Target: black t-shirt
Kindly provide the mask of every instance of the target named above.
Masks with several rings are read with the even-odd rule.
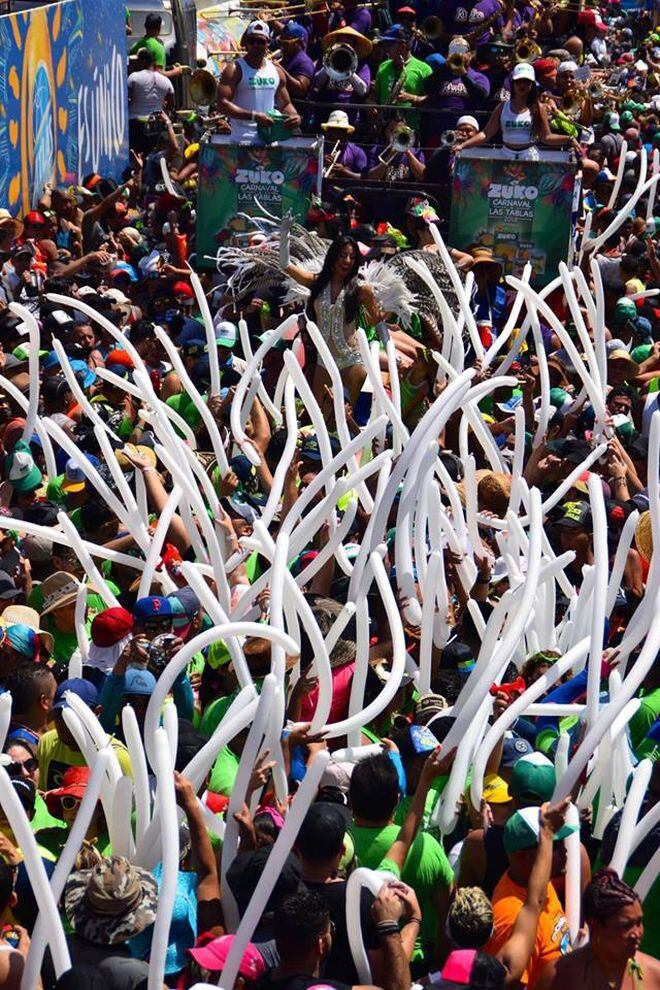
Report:
[[[342,880],[330,883],[313,883],[305,881],[306,887],[318,893],[326,902],[334,928],[332,950],[325,964],[322,980],[316,982],[327,983],[332,980],[340,980],[351,986],[360,982],[353,960],[349,944],[346,919],[346,896],[347,882]],[[361,925],[366,950],[379,948],[379,942],[371,911],[371,906],[375,897],[367,890],[363,888],[361,898]]]

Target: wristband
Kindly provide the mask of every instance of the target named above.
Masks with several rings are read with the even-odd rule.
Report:
[[[392,920],[384,920],[376,924],[376,929],[378,933],[383,935],[390,934],[399,934],[399,927],[398,923]]]

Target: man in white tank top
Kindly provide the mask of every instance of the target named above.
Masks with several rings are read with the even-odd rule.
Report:
[[[267,113],[276,107],[288,117],[287,126],[292,128],[299,125],[300,118],[290,99],[282,69],[269,60],[267,55],[270,36],[268,25],[263,21],[256,20],[249,24],[242,38],[242,46],[246,51],[245,57],[236,59],[227,64],[221,76],[218,93],[219,110],[230,118],[233,141],[244,143],[257,143],[258,139],[257,126],[268,127],[273,123]]]

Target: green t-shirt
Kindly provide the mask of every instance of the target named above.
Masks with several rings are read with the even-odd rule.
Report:
[[[161,41],[154,37],[150,37],[144,36],[131,47],[130,51],[130,55],[136,55],[139,49],[146,48],[154,57],[156,67],[162,69],[165,67],[166,59],[165,47]]]
[[[63,775],[70,766],[81,767],[88,766],[82,752],[66,746],[60,739],[55,729],[46,732],[41,738],[38,745],[37,756],[39,763],[39,771],[40,787],[47,791],[60,787]],[[132,777],[132,767],[127,748],[118,739],[110,738],[110,744],[117,757],[122,774],[126,776]]]
[[[636,713],[632,716],[629,724],[631,745],[637,756],[638,748],[645,738],[648,732],[656,720],[660,715],[660,688],[657,689],[642,697],[640,706]]]
[[[237,776],[239,764],[239,759],[227,745],[220,752],[213,766],[208,787],[211,792],[227,796],[230,796]]]
[[[438,920],[434,902],[434,897],[439,887],[450,887],[453,881],[453,873],[443,848],[432,835],[422,832],[415,839],[407,856],[401,879],[414,889],[419,900],[423,918],[421,939],[424,946],[433,943],[436,939]],[[382,827],[364,827],[351,823],[349,831],[354,843],[356,856],[360,866],[375,869],[379,868],[399,833],[399,826],[395,824]]]
[[[237,695],[238,690],[230,695],[218,698],[211,702],[205,709],[202,714],[199,727],[199,731],[209,739],[224,717],[227,711]]]
[[[43,629],[53,634],[54,646],[52,659],[59,665],[67,665],[78,645],[76,634],[62,631],[57,628],[50,613],[42,618]],[[89,592],[87,596],[87,604],[86,627],[88,638],[91,638],[91,624],[96,615],[107,607],[101,595],[96,592]],[[28,604],[40,613],[43,606],[43,593],[40,585],[35,585],[29,597]],[[119,596],[122,592],[114,582],[107,580],[108,587],[115,596]]]
[[[410,56],[404,67],[404,79],[402,90],[412,95],[420,96],[424,94],[424,80],[432,74],[432,69],[427,63],[414,57]],[[376,102],[382,105],[389,104],[392,91],[399,78],[400,72],[392,59],[388,59],[379,66],[376,78]],[[420,114],[416,111],[408,111],[405,115],[407,124],[416,130],[419,126]],[[410,106],[409,102],[399,101],[395,106],[400,107]]]

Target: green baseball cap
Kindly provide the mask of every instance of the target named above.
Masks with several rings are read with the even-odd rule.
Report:
[[[562,410],[567,400],[571,401],[569,394],[564,389],[557,387],[552,387],[549,394],[551,404],[557,409]]]
[[[554,766],[550,760],[539,752],[533,752],[522,757],[515,763],[509,785],[509,791],[516,800],[528,803],[535,802],[540,804],[551,799],[556,785],[556,774]]]
[[[29,446],[21,440],[15,444],[14,448],[7,458],[5,468],[5,477],[13,487],[15,491],[22,494],[33,491],[41,486],[43,477],[32,456]]]
[[[648,359],[651,355],[653,351],[653,344],[643,344],[636,347],[632,350],[630,355],[633,361],[639,364]]]
[[[615,304],[614,315],[615,321],[620,322],[625,322],[626,320],[634,318],[637,314],[637,308],[634,301],[627,297],[620,297]]]
[[[539,807],[533,806],[524,808],[517,811],[509,818],[504,828],[503,837],[504,850],[508,853],[535,848],[538,844],[540,833]],[[554,834],[554,841],[561,841],[578,830],[578,826],[565,824]]]

